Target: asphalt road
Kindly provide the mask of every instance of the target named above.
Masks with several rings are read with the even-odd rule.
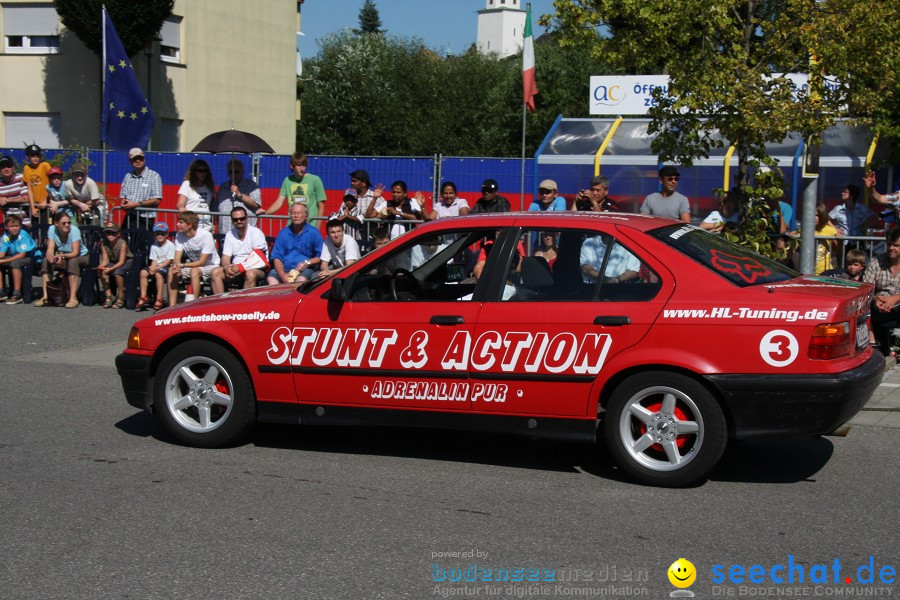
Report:
[[[178,446],[149,416],[126,405],[113,364],[136,314],[96,307],[73,310],[0,305],[0,328],[4,349],[0,363],[0,598],[290,598],[321,599],[506,597],[533,598],[664,597],[675,589],[665,575],[670,564],[683,555],[699,572],[690,590],[699,598],[785,594],[829,597],[849,588],[884,597],[900,594],[898,583],[882,584],[877,575],[886,564],[897,570],[900,535],[897,480],[900,430],[856,425],[846,438],[735,443],[707,483],[687,490],[662,490],[630,484],[591,447],[481,435],[387,429],[258,427],[249,444],[221,450],[201,450]],[[795,585],[713,583],[716,564],[727,577],[732,565],[770,567],[794,564]],[[545,581],[484,582],[500,569]],[[876,582],[859,586],[857,569],[872,557]],[[826,573],[828,584],[811,582],[816,563]],[[841,566],[837,584],[833,583],[835,559]],[[802,585],[796,565],[805,570]]]

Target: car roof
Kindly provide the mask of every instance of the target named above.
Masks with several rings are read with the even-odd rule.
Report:
[[[631,213],[566,211],[548,211],[542,212],[530,211],[526,212],[484,213],[440,219],[427,223],[419,228],[442,228],[463,223],[471,227],[506,227],[516,224],[524,226],[544,227],[576,227],[580,225],[588,226],[599,222],[632,228],[642,232],[669,225],[681,223],[673,219]]]

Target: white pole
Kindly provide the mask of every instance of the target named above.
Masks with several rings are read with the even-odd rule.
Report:
[[[525,182],[525,156],[526,134],[526,117],[527,113],[526,106],[523,102],[522,136],[521,161],[520,202],[520,210],[525,210],[525,190],[524,186]]]

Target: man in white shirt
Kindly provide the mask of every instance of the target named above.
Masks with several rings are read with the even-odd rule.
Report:
[[[214,268],[211,273],[211,287],[214,295],[223,293],[226,281],[230,282],[243,280],[243,289],[256,287],[258,282],[264,280],[268,261],[268,245],[262,230],[249,224],[247,212],[243,206],[235,206],[230,212],[230,221],[233,227],[226,235],[222,255],[221,266]]]
[[[615,242],[603,273],[604,282],[618,283],[637,277],[640,269],[640,262],[636,257],[617,242]],[[582,245],[580,253],[580,261],[584,283],[596,283],[601,274],[599,270],[605,255],[608,241],[602,234],[585,239]]]
[[[212,234],[204,230],[198,230],[199,216],[190,210],[178,213],[176,226],[175,255],[168,277],[169,291],[169,306],[174,306],[177,302],[178,290],[183,275],[188,274],[195,293],[199,293],[203,281],[208,280],[213,269],[221,263]]]
[[[321,254],[321,270],[317,277],[326,277],[334,274],[358,260],[360,256],[358,244],[353,238],[344,234],[343,224],[337,219],[332,219],[327,224],[326,230],[328,235],[323,243]]]

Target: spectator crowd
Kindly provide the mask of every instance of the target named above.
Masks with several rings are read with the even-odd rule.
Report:
[[[43,160],[42,150],[33,144],[26,147],[26,163],[19,174],[11,156],[0,156],[0,206],[4,214],[4,234],[0,243],[1,300],[9,304],[22,303],[30,265],[42,276],[42,293],[34,305],[56,304],[75,309],[79,304],[78,291],[86,271],[93,271],[89,280],[101,290],[103,308],[125,308],[127,287],[134,286],[137,310],[175,305],[183,287],[188,298],[206,289],[214,295],[234,286],[247,288],[266,283],[298,282],[331,275],[358,260],[363,252],[377,248],[423,221],[473,214],[510,211],[511,205],[493,178],[483,180],[480,197],[471,204],[459,196],[454,182],[444,180],[430,210],[421,191],[410,196],[406,181],[396,180],[388,187],[373,184],[366,170],[353,170],[339,209],[326,216],[325,191],[321,178],[308,172],[309,158],[300,151],[290,156],[290,174],[284,179],[274,202],[265,208],[256,182],[244,176],[244,161],[234,158],[227,163],[224,181],[217,187],[209,164],[204,159],[191,160],[177,194],[175,231],[156,215],[162,196],[161,176],[149,167],[143,150],[134,147],[127,153],[132,168],[123,177],[118,199],[105,200],[83,162],[72,163],[67,180],[62,170]],[[865,257],[848,254],[845,269],[834,269],[835,238],[863,235],[878,217],[860,199],[860,187],[850,184],[843,189],[841,202],[828,213],[821,203],[816,211],[816,273],[861,278]],[[542,180],[528,211],[575,211],[618,212],[619,204],[609,196],[610,180],[598,175],[568,203],[553,179]],[[659,170],[659,191],[645,197],[639,212],[690,222],[690,201],[677,191],[680,175],[676,167],[668,165]],[[698,225],[714,234],[736,229],[740,224],[739,202],[726,192],[718,207]],[[783,244],[791,238],[794,219],[789,203],[769,201],[773,244]],[[289,222],[274,238],[263,235],[259,218],[275,214],[287,204]],[[555,233],[546,231],[532,241],[534,252],[551,260],[555,255]],[[873,173],[863,180],[876,204],[900,206],[900,196],[878,194]],[[315,222],[325,220],[324,237]]]

